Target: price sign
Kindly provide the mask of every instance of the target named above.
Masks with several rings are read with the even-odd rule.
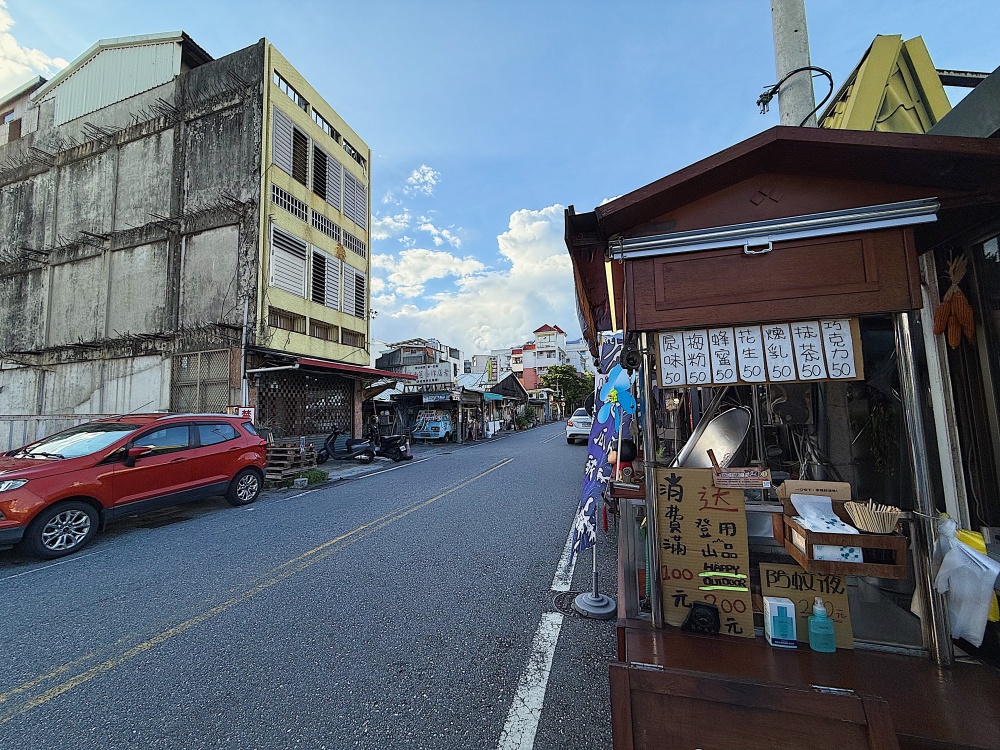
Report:
[[[712,469],[656,469],[656,489],[658,500],[658,527],[661,564],[659,575],[663,598],[664,621],[672,625],[682,625],[693,602],[707,602],[718,607],[722,634],[749,637],[754,636],[744,495],[742,490],[724,489],[714,487]]]
[[[853,649],[854,645],[848,598],[846,577],[829,574],[813,574],[796,565],[760,563],[761,589],[762,596],[776,596],[788,598],[795,604],[797,641],[808,643],[808,617],[812,615],[812,607],[816,597],[821,597],[834,626],[836,648]]]

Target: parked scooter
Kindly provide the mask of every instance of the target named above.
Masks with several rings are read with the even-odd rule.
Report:
[[[348,438],[338,441],[342,433],[336,426],[332,433],[326,437],[323,447],[317,451],[316,460],[318,464],[322,464],[331,458],[335,460],[349,460],[356,459],[363,464],[369,464],[374,460],[376,453],[375,448],[369,440],[362,438]]]
[[[377,429],[373,429],[372,433],[372,441],[376,449],[376,455],[388,458],[395,462],[410,460],[413,458],[410,448],[410,441],[409,436],[399,434],[386,436],[382,436]]]

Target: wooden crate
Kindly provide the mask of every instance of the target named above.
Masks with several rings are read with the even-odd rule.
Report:
[[[907,538],[900,534],[842,534],[815,532],[802,528],[791,515],[773,513],[774,538],[781,542],[787,551],[807,572],[823,574],[865,576],[902,579],[907,577],[906,553]],[[891,561],[886,563],[825,561],[813,559],[815,545],[827,545],[856,547],[865,550],[882,550]],[[801,549],[796,540],[801,540]]]

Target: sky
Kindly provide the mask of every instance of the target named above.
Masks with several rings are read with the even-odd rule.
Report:
[[[769,0],[389,0],[270,2],[239,0],[147,2],[140,0],[0,0],[0,91],[10,90],[36,74],[50,76],[101,38],[183,30],[216,58],[267,37],[371,147],[373,355],[390,342],[416,337],[435,338],[470,355],[522,344],[543,324],[559,325],[572,339],[580,336],[570,262],[563,240],[564,210],[571,204],[582,214],[779,123],[776,98],[769,114],[760,115],[755,99],[776,80]],[[805,0],[812,64],[830,70],[838,89],[877,34],[922,35],[937,68],[993,72],[1000,64],[1000,3],[995,0]],[[817,101],[826,94],[826,83],[816,79]],[[954,104],[965,92],[947,89]]]

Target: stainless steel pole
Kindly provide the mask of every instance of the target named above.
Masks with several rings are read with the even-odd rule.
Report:
[[[902,401],[913,472],[915,494],[914,545],[914,566],[918,593],[925,606],[921,622],[924,644],[937,664],[942,667],[951,667],[954,660],[946,603],[933,586],[931,563],[936,535],[935,517],[936,509],[932,495],[928,451],[921,407],[921,397],[926,387],[921,382],[914,347],[914,339],[920,336],[919,322],[913,313],[900,313],[895,316],[896,341]]]
[[[654,463],[656,459],[656,439],[654,414],[653,361],[650,355],[650,337],[644,332],[641,336],[643,363],[643,418],[644,470],[646,493],[646,511],[647,533],[646,541],[649,554],[649,568],[646,575],[650,583],[650,599],[652,620],[655,627],[660,628],[664,627],[662,593],[659,576],[660,564],[658,506]]]

